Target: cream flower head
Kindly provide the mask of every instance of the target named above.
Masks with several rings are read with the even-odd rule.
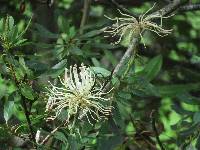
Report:
[[[109,27],[108,28],[108,29],[103,32],[108,33],[113,37],[118,36],[119,36],[118,40],[115,42],[113,43],[115,44],[119,44],[121,41],[124,35],[128,34],[130,40],[132,37],[136,37],[140,36],[143,42],[143,43],[145,47],[145,44],[142,36],[142,32],[146,30],[148,30],[154,32],[158,35],[161,36],[165,36],[171,33],[172,31],[172,29],[163,29],[162,26],[162,19],[170,17],[170,16],[165,17],[158,13],[154,15],[146,16],[147,13],[151,10],[152,10],[155,5],[154,3],[153,7],[152,7],[143,14],[139,16],[139,20],[134,17],[130,15],[122,13],[119,9],[119,13],[124,17],[117,18],[119,17],[111,18],[107,16],[104,16],[110,20],[115,21],[117,21]],[[161,24],[159,25],[151,20],[155,19],[159,18],[160,18],[161,22]]]
[[[91,119],[98,121],[103,118],[105,118],[111,114],[111,112],[112,106],[110,106],[111,102],[111,97],[107,98],[103,97],[106,95],[112,90],[105,92],[103,90],[103,85],[99,82],[96,81],[94,72],[88,67],[87,67],[82,64],[81,67],[77,67],[77,65],[72,66],[71,65],[69,70],[65,68],[65,72],[64,79],[60,78],[61,86],[56,86],[50,83],[50,87],[47,88],[49,92],[47,92],[48,100],[46,107],[46,111],[50,111],[54,113],[56,115],[54,115],[48,119],[56,119],[64,108],[67,112],[67,115],[66,120],[69,121],[70,117],[73,115],[78,115],[78,119],[82,119],[82,118],[86,117],[89,123],[91,124]]]

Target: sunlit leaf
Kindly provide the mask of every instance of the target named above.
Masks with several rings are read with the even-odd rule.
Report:
[[[4,105],[4,118],[6,122],[7,123],[9,119],[10,119],[14,112],[14,101],[6,101]]]
[[[104,68],[100,67],[90,67],[91,70],[94,71],[95,74],[100,77],[108,77],[111,73],[111,72]]]
[[[154,79],[158,74],[161,68],[162,64],[162,56],[160,55],[158,56],[157,56],[152,59],[146,64],[144,70],[143,68],[142,74],[150,81]]]
[[[181,84],[169,85],[157,86],[159,93],[163,96],[175,96],[179,94],[191,91],[195,91],[199,89],[200,85],[200,83],[189,83],[187,84]]]
[[[25,84],[23,84],[20,89],[21,90],[21,94],[25,97],[30,100],[34,100],[34,98],[33,89],[29,86]]]
[[[54,39],[55,38],[56,39],[60,36],[57,34],[55,34],[46,29],[45,27],[39,24],[35,24],[37,30],[39,35],[43,37],[49,38],[53,38]]]

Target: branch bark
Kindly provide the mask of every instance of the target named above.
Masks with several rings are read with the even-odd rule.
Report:
[[[114,77],[119,71],[124,64],[125,61],[132,56],[133,52],[136,47],[138,42],[139,42],[139,38],[133,38],[128,48],[123,56],[120,61],[114,69],[113,74]]]
[[[176,10],[181,6],[188,2],[190,0],[181,1],[183,0],[174,0],[174,1],[163,8],[147,16],[149,20],[150,19],[152,18],[156,15],[159,15],[164,16],[169,14]],[[113,76],[115,76],[121,68],[126,60],[131,57],[134,49],[139,41],[139,38],[134,38],[130,44],[124,55],[121,59],[120,61],[114,69],[113,74]]]
[[[31,138],[33,142],[34,144],[35,142],[35,136],[32,124],[30,118],[29,112],[27,106],[25,97],[22,96],[22,104],[24,111],[28,126],[29,129],[31,134]]]
[[[47,142],[51,136],[61,128],[61,127],[66,125],[67,123],[68,125],[68,121],[65,121],[65,122],[61,124],[53,130],[51,131],[49,135],[48,135],[43,139],[41,143],[37,143],[40,145],[44,145],[46,142],[47,144]]]
[[[180,7],[179,11],[191,11],[200,10],[200,3],[195,3],[197,4],[191,4],[185,5],[181,7]]]
[[[169,4],[161,9],[149,15],[148,14],[148,19],[150,19],[154,17],[156,15],[165,16],[170,14],[176,10],[181,6],[187,3],[189,0],[175,0]]]
[[[83,34],[84,30],[84,27],[88,18],[89,14],[90,7],[91,1],[92,0],[84,0],[83,14],[82,17],[80,27],[80,34]]]
[[[139,15],[135,14],[131,12],[127,9],[121,5],[119,4],[114,0],[110,0],[111,3],[120,10],[136,18],[138,18]]]
[[[160,147],[161,150],[165,150],[165,149],[161,141],[160,140],[158,131],[156,127],[156,120],[154,115],[155,111],[154,109],[151,113],[152,127],[155,133],[156,139],[157,142]]]

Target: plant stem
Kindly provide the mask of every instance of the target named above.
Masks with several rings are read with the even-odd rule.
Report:
[[[154,17],[156,15],[166,16],[167,15],[173,12],[183,5],[189,1],[187,0],[182,1],[180,0],[173,0],[171,3],[161,9],[150,14],[146,17],[146,18],[150,19]],[[138,43],[140,38],[138,37],[136,37],[132,39],[132,41],[129,46],[125,53],[118,64],[116,66],[114,69],[113,74],[114,77],[119,71],[124,64],[126,60],[130,58],[132,55],[133,51]],[[105,90],[109,85],[110,83],[109,83],[105,86]],[[126,70],[125,75],[126,73],[129,70]],[[112,2],[114,2],[113,0]]]
[[[64,125],[68,123],[68,121],[65,122],[61,124],[53,130],[51,131],[49,135],[47,135],[41,143],[38,144],[41,145],[42,145],[46,143],[53,134],[57,131]]]
[[[114,6],[115,7],[116,7],[120,10],[136,18],[140,17],[139,16],[139,15],[131,12],[127,9],[121,5],[119,4],[114,0],[110,0],[111,2]]]
[[[121,78],[121,79],[125,79],[123,78],[127,75],[131,68],[135,60],[137,52],[137,49],[134,49],[133,56],[131,56],[130,61],[129,59],[128,65],[125,72],[124,73]]]
[[[31,138],[34,144],[35,144],[35,136],[32,124],[31,123],[30,117],[29,114],[30,114],[28,110],[28,108],[26,103],[26,99],[21,93],[22,99],[22,106],[24,110],[24,112],[27,122],[29,130],[30,130]],[[10,69],[11,73],[13,77],[13,81],[14,79],[16,86],[17,84],[18,89],[20,89],[20,83],[17,79],[14,68],[13,69],[13,64],[6,60],[6,62],[8,65]],[[13,59],[11,55],[10,58],[11,59]]]
[[[113,76],[115,76],[124,64],[125,61],[130,58],[133,54],[133,52],[136,47],[138,42],[139,42],[139,38],[133,38],[133,39],[130,44],[124,55],[121,59],[120,61],[115,68],[113,72]]]
[[[85,25],[89,15],[89,11],[91,2],[91,0],[84,0],[83,14],[82,17],[80,27],[80,32],[78,33],[83,34],[84,28]]]
[[[23,95],[22,98],[22,104],[26,118],[29,129],[31,134],[31,138],[34,143],[35,143],[35,136],[32,124],[30,118],[30,117],[27,106],[25,97]]]
[[[154,109],[151,113],[152,125],[152,127],[155,133],[156,139],[157,142],[161,149],[161,150],[165,150],[165,149],[161,141],[160,140],[158,131],[156,127],[156,123],[154,114],[155,112],[155,111]]]

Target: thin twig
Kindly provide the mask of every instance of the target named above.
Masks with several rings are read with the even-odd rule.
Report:
[[[135,122],[132,116],[131,115],[130,113],[129,116],[132,124],[136,131],[136,135],[138,131],[140,133],[138,134],[144,141],[145,142],[154,149],[156,148],[155,144],[153,143],[155,143],[149,136],[145,136],[142,134],[141,133],[140,129],[141,130],[140,128],[142,127],[138,127]]]
[[[83,34],[84,28],[85,25],[89,15],[90,6],[91,2],[91,0],[84,0],[83,14],[82,17],[80,27],[80,32],[78,33]]]
[[[113,72],[113,76],[115,76],[124,64],[125,61],[132,56],[133,52],[136,47],[137,43],[139,42],[139,38],[133,38],[133,39],[130,44],[124,55],[121,59],[120,61],[115,68]]]
[[[53,130],[52,130],[50,134],[46,136],[44,140],[40,143],[38,144],[41,145],[45,144],[52,135],[62,126],[59,126],[57,127]]]
[[[161,141],[160,140],[158,131],[156,127],[156,123],[154,114],[155,112],[155,110],[152,110],[151,115],[152,123],[152,127],[155,133],[156,139],[157,142],[161,149],[161,150],[165,150],[165,149]]]
[[[189,1],[189,0],[175,0],[169,4],[161,9],[155,12],[154,12],[146,17],[146,19],[149,18],[147,19],[155,18],[155,16],[165,16],[173,12]],[[118,64],[116,66],[114,69],[113,74],[113,76],[117,76],[116,75],[122,67],[127,59],[131,58],[132,55],[134,50],[137,45],[139,41],[139,37],[135,38],[134,37],[130,44],[128,48]],[[110,82],[106,85],[105,89],[107,89],[107,87],[109,87]]]
[[[137,18],[139,17],[140,16],[131,12],[127,9],[121,5],[119,4],[114,0],[110,0],[111,3],[120,10],[126,13],[127,14],[128,14],[136,18]]]
[[[188,2],[190,0],[175,0],[173,1],[169,4],[161,9],[149,15],[147,15],[149,16],[145,18],[148,19],[146,18],[150,19],[155,17],[153,16],[165,16],[170,14],[176,10],[180,7]]]
[[[182,5],[189,1],[187,0],[184,1],[180,0],[174,0],[174,1],[163,8],[149,15],[148,16],[147,18],[149,19],[154,17],[154,16],[159,14],[160,15],[164,16],[171,13],[181,6]],[[133,51],[139,40],[139,38],[134,38],[130,44],[124,55],[121,59],[120,61],[115,68],[113,72],[113,75],[116,75],[121,68],[125,61],[132,56]]]
[[[41,145],[42,145],[46,143],[53,134],[57,131],[59,130],[57,129],[59,129],[64,125],[69,122],[67,121],[63,123],[50,132],[50,134],[46,136],[42,142],[38,144]]]
[[[132,66],[135,61],[137,53],[137,49],[133,49],[133,54],[130,58],[129,63],[128,61],[128,66],[125,72],[122,76],[121,79],[124,79],[125,76],[126,78],[126,76],[130,70]]]
[[[112,77],[116,76],[119,71],[122,67],[124,65],[125,61],[132,57],[132,55],[136,55],[133,53],[137,51],[135,49],[138,44],[139,40],[139,36],[138,38],[134,37],[131,42],[128,48],[123,56],[120,61],[113,70],[109,79],[110,79],[109,83],[108,80],[105,85],[104,83],[104,91],[106,91],[109,87],[110,86]]]
[[[24,110],[25,115],[27,122],[29,130],[30,130],[31,138],[33,142],[34,144],[35,142],[35,136],[32,124],[31,123],[31,122],[28,109],[26,103],[26,99],[22,94],[22,106]],[[20,84],[18,80],[17,79],[13,65],[13,64],[6,60],[7,64],[8,63],[11,73],[13,77],[13,79],[15,82],[18,88],[20,88]],[[11,57],[10,55],[10,59],[14,59]]]
[[[31,134],[31,138],[34,143],[35,143],[35,136],[32,124],[30,118],[28,110],[26,103],[26,101],[25,97],[22,96],[22,104],[24,111],[28,126]]]
[[[195,3],[197,4],[191,4],[185,5],[180,7],[179,11],[191,11],[200,10],[200,3]]]

